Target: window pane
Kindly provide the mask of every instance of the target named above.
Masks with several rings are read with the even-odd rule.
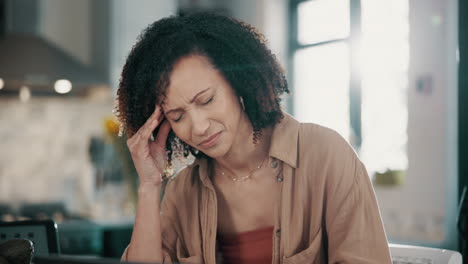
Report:
[[[347,44],[343,43],[335,43],[303,49],[296,52],[294,58],[294,67],[295,71],[294,76],[294,113],[296,118],[303,122],[313,122],[333,129],[339,132],[345,139],[349,139],[350,128],[349,121],[349,77],[350,73],[349,64],[349,52]]]
[[[362,48],[361,57],[362,89],[362,124],[363,140],[360,154],[371,175],[377,171],[383,172],[388,169],[397,170],[406,170],[408,165],[407,150],[407,127],[408,113],[407,102],[409,51],[409,9],[407,0],[362,0]]]
[[[350,32],[350,13],[349,0],[314,0],[300,3],[298,6],[298,41],[302,44],[311,44],[335,39],[339,39],[348,37]]]

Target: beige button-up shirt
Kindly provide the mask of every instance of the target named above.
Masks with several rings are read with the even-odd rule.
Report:
[[[348,143],[334,131],[315,124],[302,124],[286,114],[284,118],[274,129],[269,155],[273,160],[271,166],[276,167],[278,180],[282,185],[274,216],[273,248],[272,264],[327,263],[391,263],[388,245],[373,187],[364,166]],[[207,159],[199,159],[180,172],[178,176],[168,184],[161,208],[162,234],[164,257],[164,262],[199,263],[213,264],[222,262],[222,257],[218,254],[216,238],[217,228],[217,196],[208,172]],[[126,259],[125,251],[122,260]]]

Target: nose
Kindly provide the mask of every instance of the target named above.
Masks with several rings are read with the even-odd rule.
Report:
[[[193,136],[198,137],[206,136],[210,125],[210,122],[206,115],[204,115],[201,111],[197,111],[199,112],[194,113],[192,119],[192,130]]]

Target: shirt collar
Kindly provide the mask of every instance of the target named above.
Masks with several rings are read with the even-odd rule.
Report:
[[[284,117],[274,128],[271,140],[270,148],[269,153],[270,157],[273,157],[285,162],[292,167],[295,168],[297,167],[298,152],[298,135],[299,131],[300,123],[288,114],[283,112]]]

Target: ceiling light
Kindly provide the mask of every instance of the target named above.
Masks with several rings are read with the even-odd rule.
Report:
[[[72,89],[72,84],[69,80],[63,79],[59,80],[57,80],[54,85],[54,88],[56,92],[60,94],[64,94],[69,93]]]

